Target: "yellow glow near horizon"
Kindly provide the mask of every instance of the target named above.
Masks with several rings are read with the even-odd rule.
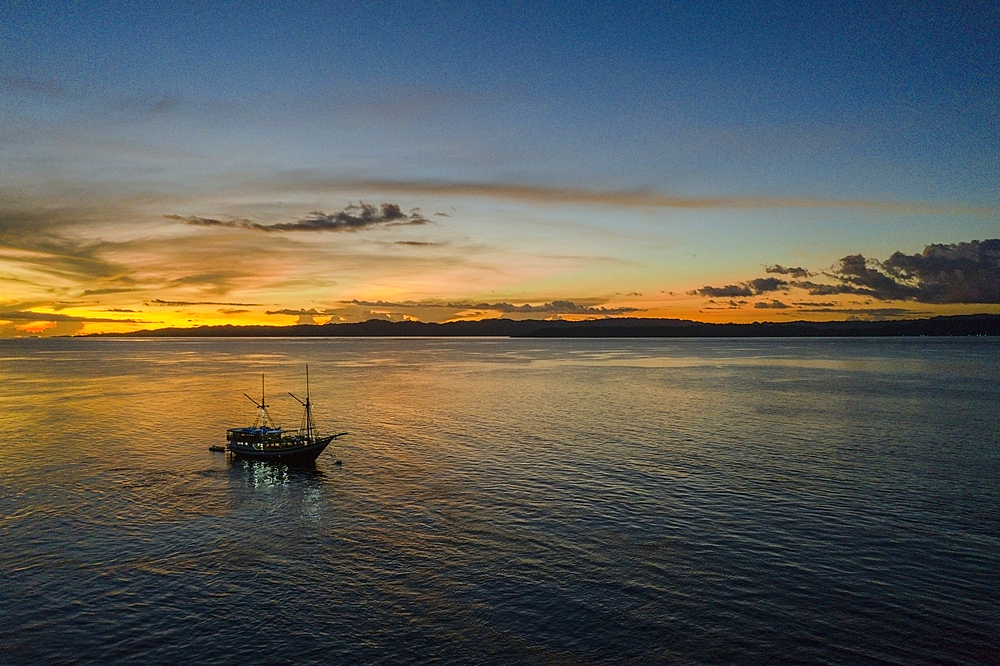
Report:
[[[835,271],[854,246],[849,239],[821,251],[812,241],[822,230],[805,227],[797,245],[784,245],[800,210],[683,208],[637,211],[632,204],[613,209],[614,197],[568,196],[571,205],[561,209],[548,199],[540,203],[515,187],[508,195],[524,194],[525,200],[468,199],[473,193],[462,189],[455,201],[427,198],[410,201],[429,213],[370,222],[354,216],[358,207],[311,214],[301,191],[295,205],[248,193],[225,215],[226,196],[214,200],[194,197],[108,204],[103,208],[41,208],[27,216],[23,231],[0,239],[0,276],[4,289],[0,310],[0,336],[66,335],[225,325],[285,326],[302,323],[355,322],[376,319],[440,322],[494,318],[583,320],[604,317],[650,317],[722,322],[904,318],[997,311],[996,303],[933,305],[836,292],[856,288],[852,275]],[[872,224],[863,206],[823,211],[845,225]],[[877,271],[877,257],[891,254],[883,247],[868,265]],[[900,212],[872,212],[897,222]],[[975,243],[962,242],[955,252],[971,251]],[[919,246],[904,248],[907,256],[918,257]],[[749,220],[753,231],[733,231]],[[733,298],[697,294],[743,294]],[[433,210],[451,211],[441,216],[428,214]],[[210,211],[214,218],[187,211]],[[809,277],[792,278],[788,269]]]

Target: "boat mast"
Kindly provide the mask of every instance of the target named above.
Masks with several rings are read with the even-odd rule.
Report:
[[[273,422],[270,417],[267,408],[265,400],[264,381],[264,375],[262,372],[261,381],[261,401],[259,403],[248,395],[244,393],[244,395],[256,405],[258,409],[258,416],[254,423],[253,427],[273,427]]]
[[[307,435],[311,440],[313,436],[313,424],[311,412],[311,406],[309,382],[309,376],[308,363],[305,367],[306,373],[307,394],[305,407],[307,426]]]
[[[306,399],[304,402],[293,394],[289,393],[289,395],[299,402],[304,408],[303,422],[300,427],[300,432],[304,431],[306,437],[311,441],[314,437],[314,426],[311,411],[311,405],[309,381],[308,363],[306,366]]]

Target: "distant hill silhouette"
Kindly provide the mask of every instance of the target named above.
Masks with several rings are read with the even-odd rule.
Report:
[[[373,320],[357,323],[302,324],[289,326],[233,325],[169,328],[123,333],[96,334],[105,337],[399,337],[482,336],[559,338],[662,337],[824,337],[891,336],[1000,336],[1000,315],[979,314],[935,317],[926,319],[886,321],[792,322],[770,322],[743,324],[714,324],[675,319],[613,318],[580,321],[492,319],[443,323]]]

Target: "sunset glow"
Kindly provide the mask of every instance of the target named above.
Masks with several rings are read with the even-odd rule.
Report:
[[[720,3],[635,7],[623,14],[612,5],[452,6],[302,4],[235,9],[98,3],[63,3],[7,4],[0,12],[5,57],[0,66],[0,336],[67,335],[203,325],[356,322],[374,318],[436,322],[495,317],[530,318],[662,317],[724,322],[903,318],[1000,311],[1000,240],[1000,180],[1000,121],[995,111],[1000,67],[1000,15],[990,4],[898,6],[879,13],[835,4],[783,11]]]

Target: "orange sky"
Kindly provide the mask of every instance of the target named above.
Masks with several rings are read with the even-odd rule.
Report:
[[[367,200],[400,202],[383,206],[352,204],[336,209],[320,205],[362,185],[306,184],[275,192],[233,194],[231,189],[218,197],[139,197],[90,205],[26,206],[0,254],[5,289],[0,308],[0,330],[5,336],[78,334],[195,325],[354,322],[372,318],[441,321],[495,317],[524,318],[664,317],[723,322],[897,318],[998,310],[995,304],[932,294],[924,272],[899,273],[885,252],[848,267],[849,244],[811,247],[817,232],[797,220],[858,218],[860,225],[940,218],[990,222],[992,210],[951,210],[948,206],[802,201],[677,201],[624,193],[530,189],[443,192],[434,187],[369,184]],[[902,256],[963,261],[976,252],[987,283],[997,271],[986,244],[960,243],[902,249]]]

